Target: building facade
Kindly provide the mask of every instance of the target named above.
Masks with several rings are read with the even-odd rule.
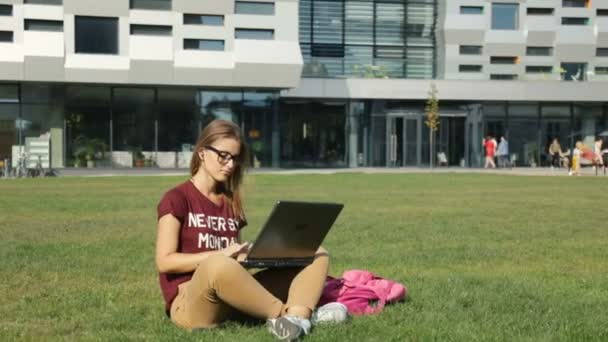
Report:
[[[424,166],[442,152],[451,166],[481,166],[481,141],[485,135],[504,136],[510,141],[512,159],[520,166],[544,165],[549,141],[557,137],[567,150],[577,139],[589,143],[595,135],[608,129],[608,81],[608,3],[572,0],[306,0],[206,1],[172,0],[0,0],[0,157],[15,160],[29,137],[48,137],[51,142],[50,162],[53,167],[83,166],[90,159],[98,166],[131,166],[187,167],[193,143],[204,124],[214,118],[230,119],[240,124],[253,152],[251,164],[261,167],[295,167]],[[424,109],[431,84],[437,88],[440,107],[440,123],[433,146],[429,146],[429,133],[424,123]]]

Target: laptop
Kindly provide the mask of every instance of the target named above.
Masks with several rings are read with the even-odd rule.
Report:
[[[284,201],[277,201],[272,210],[266,222],[243,260],[238,260],[245,268],[301,267],[312,263],[315,253],[320,246],[342,209],[344,204],[331,203]]]

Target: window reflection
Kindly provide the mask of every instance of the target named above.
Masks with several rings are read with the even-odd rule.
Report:
[[[243,95],[243,104],[241,114],[240,126],[244,133],[247,142],[251,152],[251,165],[255,167],[268,167],[272,165],[272,121],[273,117],[275,93],[269,92],[254,92],[246,91]]]
[[[540,166],[541,145],[539,147],[538,124],[538,104],[511,104],[509,107],[508,117],[509,131],[509,148],[511,154],[516,154],[516,165],[521,166]]]
[[[17,145],[18,143],[18,122],[19,104],[8,104],[0,102],[0,160],[8,159],[12,159],[12,146]]]
[[[549,147],[553,140],[557,139],[563,152],[566,152],[567,150],[572,148],[571,125],[571,114],[570,105],[566,104],[562,105],[557,104],[553,105],[547,104],[541,106],[541,145],[542,149],[541,154],[541,161],[543,164],[550,165]]]
[[[66,129],[65,134],[67,145],[66,166],[81,167],[85,166],[86,156],[78,154],[81,144],[94,140],[103,142],[106,147],[110,147],[110,87],[80,86],[68,86],[66,89],[66,102],[65,121]],[[99,161],[103,164],[110,165],[109,159]]]
[[[280,110],[281,142],[281,167],[345,167],[345,104],[340,102],[312,102],[292,100],[282,102]]]
[[[158,89],[158,96],[159,119],[158,132],[158,150],[162,152],[190,150],[196,139],[199,133],[199,111],[196,102],[197,91],[194,89]]]

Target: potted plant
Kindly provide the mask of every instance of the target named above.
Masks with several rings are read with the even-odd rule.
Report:
[[[133,162],[134,167],[144,167],[145,165],[145,157],[142,151],[142,147],[141,146],[131,147]]]
[[[80,135],[74,139],[73,155],[75,158],[75,167],[80,167],[86,161],[87,167],[91,168],[95,167],[95,160],[103,158],[104,153],[106,150],[106,145],[101,139],[95,138],[89,138],[84,135]]]
[[[260,140],[258,140],[251,143],[251,148],[253,156],[253,167],[258,169],[261,165],[261,157],[263,150],[263,142]]]

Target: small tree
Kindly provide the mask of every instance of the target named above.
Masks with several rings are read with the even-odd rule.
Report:
[[[433,140],[435,132],[438,128],[439,124],[439,102],[437,98],[437,90],[435,84],[432,83],[429,92],[428,91],[429,96],[426,103],[425,108],[426,119],[425,123],[429,130],[429,143],[430,163],[430,167],[433,168]]]

